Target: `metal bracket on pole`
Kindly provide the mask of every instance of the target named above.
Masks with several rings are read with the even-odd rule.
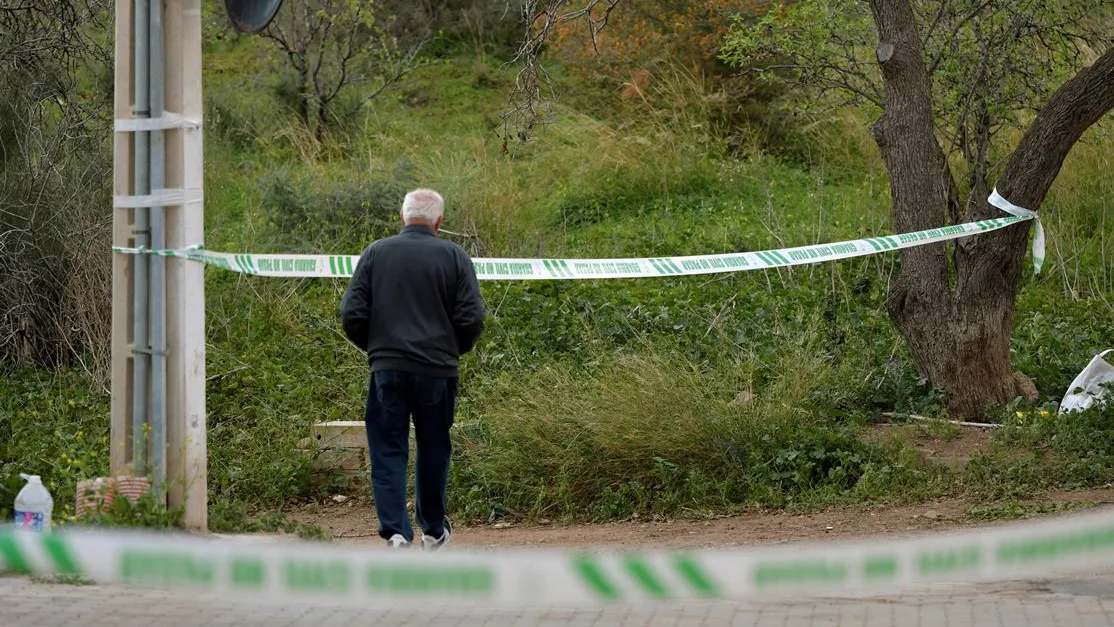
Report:
[[[200,117],[190,117],[171,112],[163,111],[158,117],[122,119],[114,120],[114,132],[142,132],[179,129],[190,130],[199,130],[202,126],[202,121]]]
[[[115,195],[113,201],[115,208],[141,208],[179,206],[203,202],[203,192],[199,189],[156,189],[147,195]]]

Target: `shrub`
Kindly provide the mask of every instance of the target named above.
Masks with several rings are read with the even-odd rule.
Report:
[[[264,181],[261,201],[266,215],[275,232],[276,244],[294,251],[315,252],[351,252],[361,250],[369,242],[397,231],[399,222],[398,213],[405,195],[416,183],[406,166],[400,166],[394,171],[356,182],[346,182],[321,190],[305,179],[292,181],[286,172],[271,175]]]
[[[808,410],[812,393],[832,373],[822,356],[802,351],[791,353],[777,367],[780,377],[742,402],[731,402],[752,375],[752,364],[717,364],[710,373],[677,355],[655,355],[639,351],[600,359],[586,371],[556,364],[494,378],[469,394],[468,413],[462,416],[457,440],[458,456],[454,470],[455,509],[468,517],[481,518],[498,511],[526,517],[567,517],[605,519],[641,514],[673,515],[736,509],[740,507],[800,505],[808,508],[849,498],[865,473],[894,459],[895,451],[859,441],[852,426],[833,423]]]

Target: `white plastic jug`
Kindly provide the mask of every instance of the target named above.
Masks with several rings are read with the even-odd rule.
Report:
[[[27,482],[17,495],[15,501],[15,522],[17,531],[38,532],[49,532],[51,528],[51,521],[53,506],[53,499],[46,487],[42,483],[40,476],[34,475],[21,474],[22,478]]]

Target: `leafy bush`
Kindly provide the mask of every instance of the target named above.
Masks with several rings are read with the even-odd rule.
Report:
[[[405,194],[416,186],[408,167],[403,165],[379,178],[372,178],[352,183],[345,183],[320,191],[312,188],[310,180],[291,181],[287,171],[271,175],[263,183],[262,203],[265,213],[276,231],[276,245],[291,247],[298,252],[347,252],[361,249],[369,242],[392,233],[398,229],[398,214]]]
[[[1054,404],[1042,409],[1015,411],[995,434],[992,450],[971,459],[967,477],[968,490],[977,497],[987,499],[1018,498],[1028,496],[1038,490],[1056,487],[1076,489],[1108,485],[1114,462],[1114,402],[1108,401],[1081,412],[1075,412],[1062,416],[1057,415]]]

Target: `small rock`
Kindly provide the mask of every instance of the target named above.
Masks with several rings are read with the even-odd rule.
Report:
[[[729,404],[729,406],[743,406],[750,405],[754,399],[754,395],[751,391],[744,390],[736,395],[736,396]]]
[[[337,503],[343,503],[348,500],[348,496],[338,494],[338,495],[333,495],[332,500]]]
[[[498,522],[500,523],[495,523],[493,526],[494,529],[503,529],[508,528],[512,526],[512,523],[506,522]]]
[[[935,510],[928,510],[924,515],[924,517],[933,520],[943,517],[941,513]]]

